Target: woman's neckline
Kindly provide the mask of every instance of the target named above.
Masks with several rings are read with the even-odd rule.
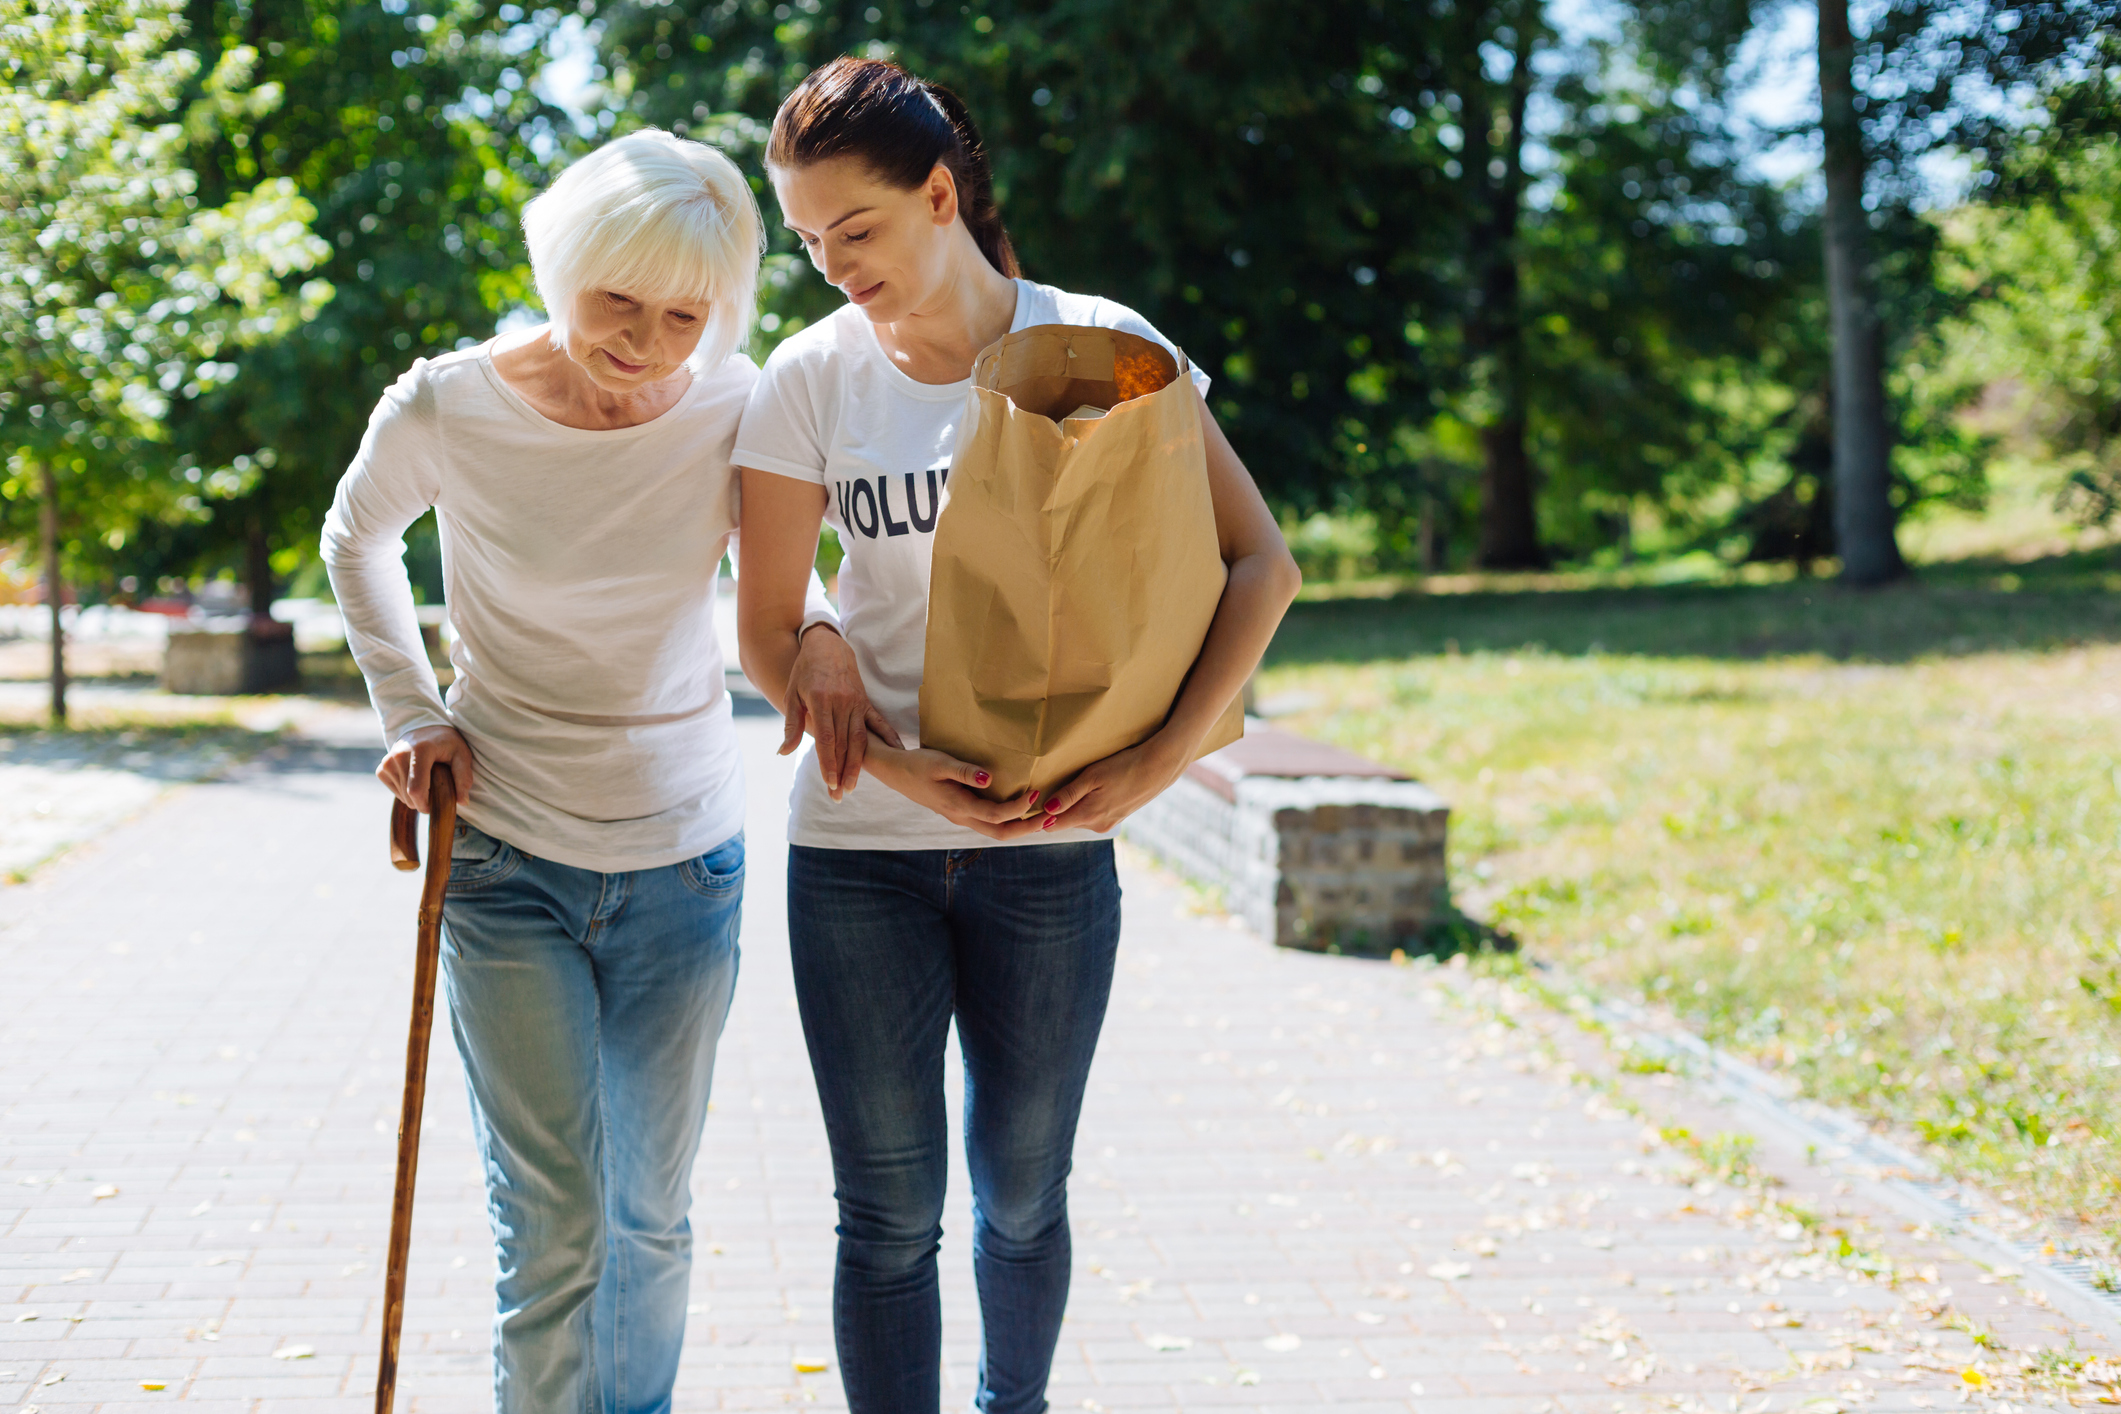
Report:
[[[687,382],[668,407],[653,417],[621,427],[587,428],[559,421],[544,412],[502,374],[495,356],[505,336],[497,334],[479,347],[479,362],[483,372],[510,405],[545,429],[572,436],[592,438],[623,438],[642,434],[679,414],[695,396],[703,381],[698,372],[687,364],[685,368]]]
[[[926,383],[914,378],[898,367],[882,344],[877,325],[862,315],[853,304],[842,305],[842,313],[859,321],[862,327],[860,336],[870,356],[902,390],[925,400],[942,401],[960,399],[971,380],[969,368],[965,377],[946,383]],[[1016,289],[1016,300],[1007,334],[1023,328],[1028,308],[1029,282],[1020,276],[1012,278]]]

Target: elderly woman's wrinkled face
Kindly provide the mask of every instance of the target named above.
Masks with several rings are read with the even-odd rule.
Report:
[[[949,276],[952,229],[957,220],[956,192],[947,171],[939,167],[923,185],[904,191],[877,182],[855,158],[836,158],[793,169],[769,169],[786,225],[799,236],[814,266],[874,323],[889,324],[919,310]]]
[[[601,388],[614,393],[638,392],[674,374],[695,351],[707,325],[708,308],[700,303],[675,303],[635,296],[622,291],[593,289],[577,295],[566,339],[566,354]]]

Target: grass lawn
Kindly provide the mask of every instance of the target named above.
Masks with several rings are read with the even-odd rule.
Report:
[[[1863,595],[1816,583],[1346,596],[1299,603],[1278,638],[1259,686],[1279,725],[1375,755],[1435,785],[1453,804],[1453,882],[1462,903],[1591,984],[1669,1008],[1702,1035],[1929,1144],[1941,1165],[2027,1210],[2082,1220],[2090,1247],[2110,1260],[2121,1240],[2121,593],[2121,549],[2013,560],[2000,557],[1925,567],[1919,582]]]

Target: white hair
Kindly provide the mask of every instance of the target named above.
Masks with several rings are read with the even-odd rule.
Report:
[[[763,225],[751,187],[733,162],[713,147],[648,128],[616,139],[573,163],[524,210],[523,222],[535,283],[550,320],[554,345],[563,347],[576,296],[591,290],[615,290],[643,300],[706,304],[706,325],[693,363],[704,370],[720,366],[745,339],[754,316],[759,262],[766,246]]]

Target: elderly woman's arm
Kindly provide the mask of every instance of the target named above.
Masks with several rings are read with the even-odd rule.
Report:
[[[404,565],[403,532],[431,507],[440,487],[430,422],[434,411],[417,392],[410,374],[389,390],[373,416],[358,455],[339,485],[322,531],[322,553],[346,627],[349,646],[371,689],[389,750],[376,775],[396,796],[417,810],[427,811],[429,775],[437,762],[449,764],[460,798],[471,794],[474,768],[470,749],[450,721],[435,674],[421,640],[409,578]]]
[[[825,488],[751,470],[742,470],[746,516],[738,564],[739,656],[746,678],[785,714],[782,755],[796,748],[806,730],[815,737],[821,774],[833,800],[855,787],[866,759],[869,732],[896,747],[898,733],[870,703],[851,647],[839,636],[837,622],[820,612],[821,592],[813,565],[825,501]]]

